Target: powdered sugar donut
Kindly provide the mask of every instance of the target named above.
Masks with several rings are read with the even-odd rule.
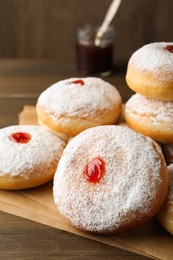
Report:
[[[163,206],[157,215],[159,221],[165,229],[173,235],[173,164],[169,166],[168,165],[169,177],[169,184],[168,193],[165,201]]]
[[[92,77],[86,78],[72,78],[64,80],[54,84],[43,92],[38,99],[36,108],[38,116],[39,122],[44,125],[56,132],[69,136],[74,136],[84,130],[90,127],[98,125],[108,124],[112,124],[116,123],[121,113],[121,98],[119,93],[114,86],[106,82],[101,79]]]
[[[157,42],[151,43],[146,45],[134,52],[130,59],[128,63],[126,78],[127,83],[130,88],[136,92],[151,98],[162,100],[168,100],[173,101],[173,42]]]
[[[88,129],[84,131],[72,139],[67,145],[60,160],[54,179],[53,191],[55,203],[60,211],[71,224],[81,230],[99,233],[115,233],[123,231],[143,223],[154,215],[161,207],[167,193],[168,180],[167,169],[160,147],[151,139],[137,133],[126,127],[116,125],[117,126],[99,126]]]
[[[164,101],[152,99],[139,94],[135,94],[128,100],[125,106],[125,118],[126,122],[129,126],[129,127],[138,132],[150,137],[159,142],[164,143],[173,143],[173,102],[169,101]]]
[[[43,184],[49,181],[53,178],[59,159],[62,153],[66,143],[54,134],[47,130],[39,126],[17,125],[0,129],[0,189],[21,189],[33,187]]]

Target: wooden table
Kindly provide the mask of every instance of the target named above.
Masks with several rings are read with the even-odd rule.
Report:
[[[46,259],[105,259],[109,260],[116,259],[130,260],[134,259],[143,260],[148,258],[94,241],[65,232],[19,217],[5,213],[0,210],[0,259]],[[57,61],[39,60],[13,60],[0,60],[0,127],[4,127],[9,125],[18,124],[18,114],[22,109],[24,105],[35,105],[38,95],[45,89],[58,80],[68,78],[74,76],[78,76],[77,72],[73,69],[69,68],[61,68]],[[133,93],[127,88],[124,78],[124,73],[118,72],[104,79],[114,84],[120,92],[124,101]]]

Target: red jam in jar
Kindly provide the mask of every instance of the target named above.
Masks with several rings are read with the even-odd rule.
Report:
[[[17,143],[23,143],[21,144],[26,143],[27,143],[29,142],[31,138],[30,134],[21,132],[17,132],[12,134],[11,134],[9,138],[10,140]]]
[[[99,27],[95,27],[90,25],[86,25],[86,26],[79,28],[77,33],[76,52],[76,59],[77,67],[78,71],[85,75],[99,74],[104,76],[111,74],[113,67],[113,43],[114,31],[112,26],[108,27],[107,31],[104,33],[100,41],[100,44],[97,45],[95,42],[97,32]]]
[[[87,180],[88,181],[95,184],[98,183],[103,176],[105,172],[105,164],[103,160],[104,159],[99,158],[95,158],[89,162],[85,167],[83,172],[84,176]]]

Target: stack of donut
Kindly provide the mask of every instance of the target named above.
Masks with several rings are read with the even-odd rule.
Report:
[[[132,90],[136,92],[128,101],[125,106],[125,120],[129,127],[138,132],[150,137],[159,143],[160,143],[169,171],[169,186],[167,196],[163,206],[157,215],[158,219],[166,230],[173,234],[173,43],[159,42],[161,43],[152,43],[144,46],[135,52],[131,57],[128,64],[126,79],[128,85]]]
[[[128,101],[125,106],[125,120],[129,127],[138,132],[150,137],[161,144],[167,164],[173,163],[173,43],[168,42],[157,42],[155,43],[148,44],[137,50],[130,58],[127,69],[126,80],[129,87],[136,92]]]

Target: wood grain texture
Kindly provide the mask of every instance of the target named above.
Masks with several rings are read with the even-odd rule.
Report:
[[[37,99],[41,92],[57,81],[72,77],[80,77],[83,76],[76,72],[74,68],[70,66],[68,67],[64,64],[63,66],[59,66],[58,62],[54,60],[36,59],[0,59],[0,98],[11,97],[29,98],[33,98]],[[127,100],[134,92],[128,88],[125,79],[125,71],[121,71],[116,70],[110,76],[103,79],[114,85],[119,91],[123,99],[123,102],[127,101]]]
[[[29,58],[45,58],[56,59],[59,64],[72,64],[75,68],[75,33],[78,26],[87,22],[100,24],[104,17],[111,0],[89,0],[85,1],[79,0],[8,0],[0,0],[0,57]],[[170,25],[173,23],[173,18],[172,14],[173,4],[173,0],[139,0],[123,0],[116,17],[113,21],[116,33],[114,42],[115,46],[114,59],[117,66],[126,65],[130,56],[136,49],[149,42],[158,41],[172,41],[172,30]]]
[[[131,253],[124,250],[119,249],[94,241],[71,234],[31,221],[2,212],[0,212],[0,227],[1,231],[0,238],[0,244],[1,260],[11,259],[9,260],[17,259],[41,259],[45,260],[50,259],[82,259],[87,260],[92,259],[96,260],[102,259],[111,260],[115,259],[120,260],[130,260],[134,259],[139,260],[145,260],[149,259],[149,258]]]

